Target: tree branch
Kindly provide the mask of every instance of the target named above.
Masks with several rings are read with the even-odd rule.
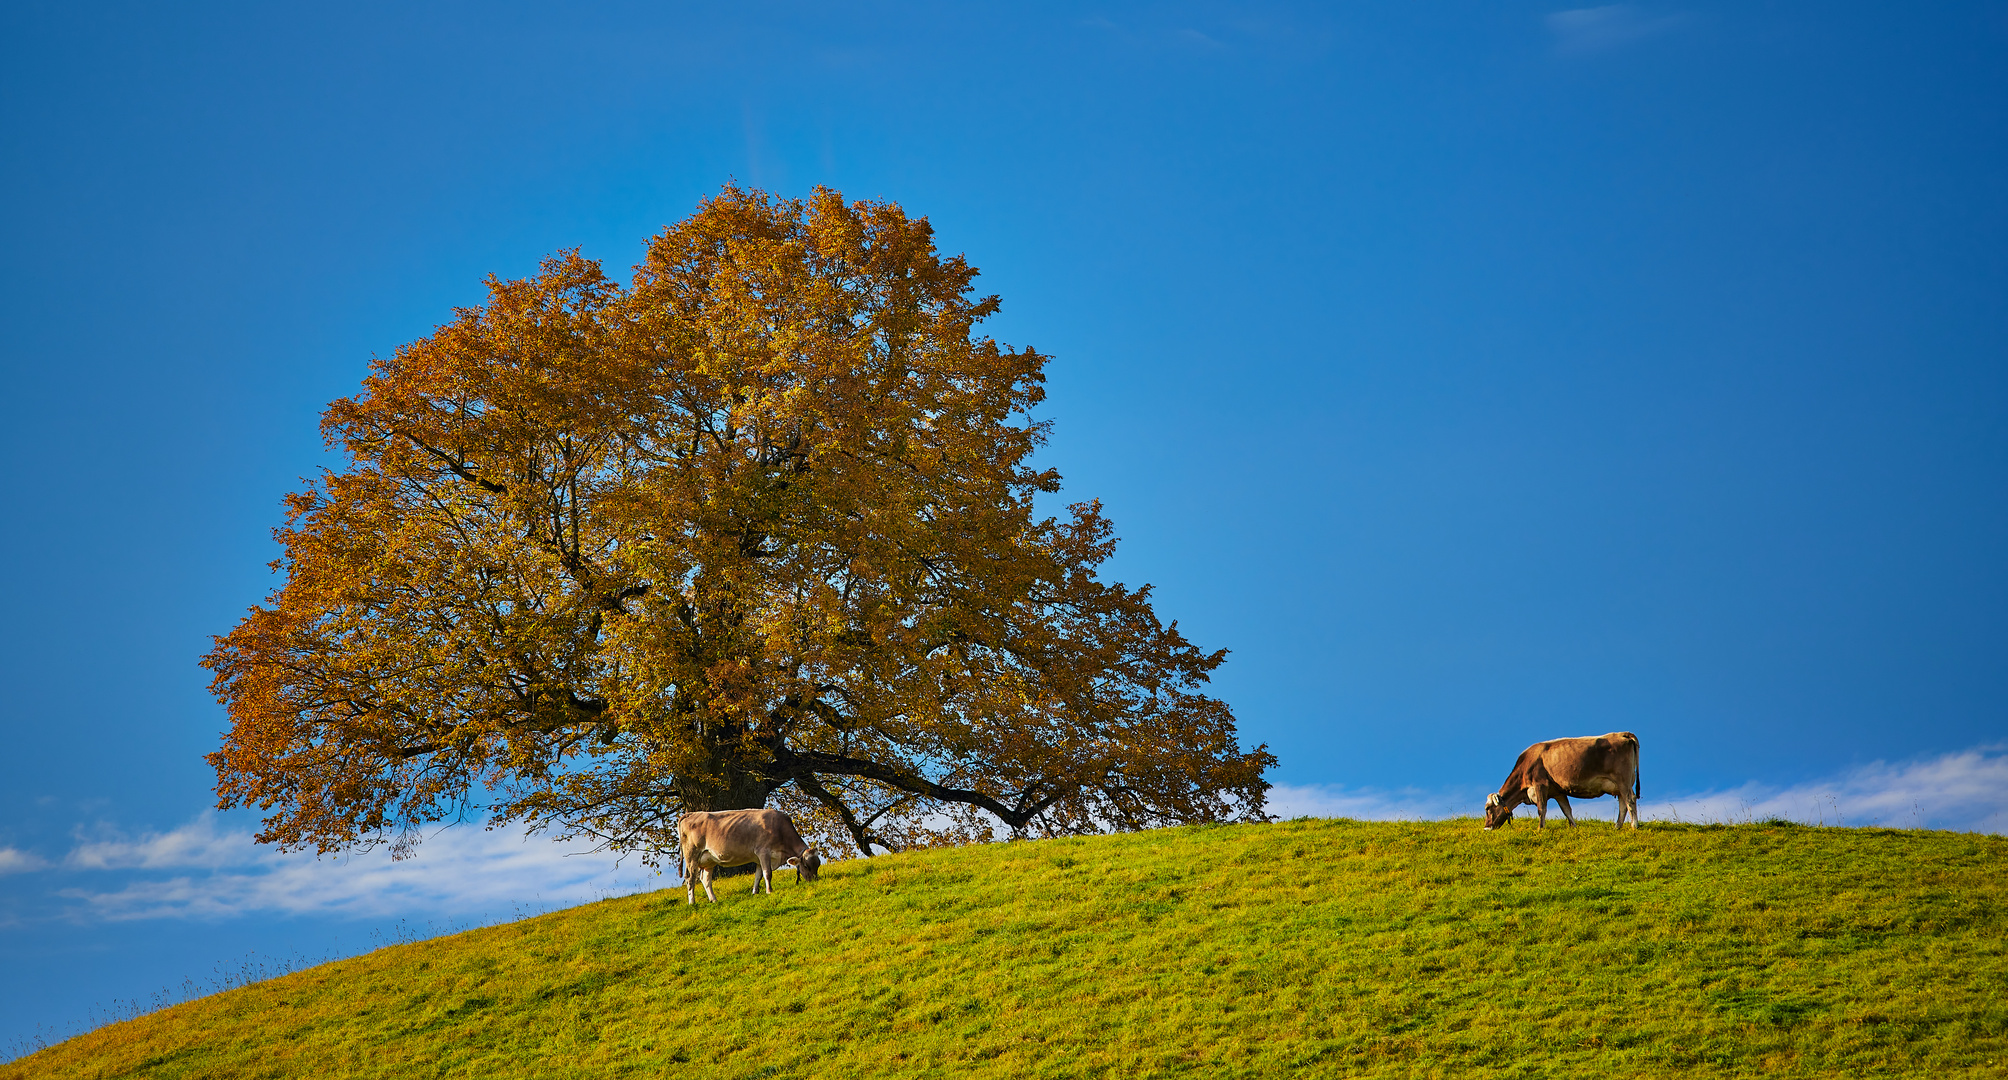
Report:
[[[795,777],[795,783],[806,793],[820,801],[838,815],[865,857],[872,857],[871,846],[875,842],[891,851],[897,850],[893,845],[871,835],[865,824],[859,822],[849,807],[820,783],[814,773]]]
[[[394,429],[395,433],[404,437],[415,446],[436,458],[456,475],[489,491],[497,493],[506,493],[509,489],[504,485],[486,479],[473,472],[466,463],[458,460],[446,453],[423,442],[409,432],[399,429]]]
[[[879,762],[820,751],[797,751],[778,746],[775,751],[777,771],[800,783],[806,777],[813,781],[816,774],[856,776],[874,780],[903,791],[939,800],[974,805],[991,813],[1015,830],[1022,830],[1040,813],[1060,800],[1060,794],[1014,808],[982,792],[948,787],[919,776],[908,775]]]

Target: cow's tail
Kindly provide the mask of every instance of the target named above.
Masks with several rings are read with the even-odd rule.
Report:
[[[1640,763],[1640,756],[1637,736],[1633,735],[1631,738],[1634,758],[1634,806],[1642,794],[1642,767]]]
[[[685,856],[681,824],[684,815],[679,815],[671,825],[670,833],[676,840],[675,849],[679,880],[687,883],[689,879],[689,868]]]

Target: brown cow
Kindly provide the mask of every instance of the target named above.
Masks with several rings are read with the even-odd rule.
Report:
[[[756,868],[753,890],[757,896],[764,880],[768,894],[772,892],[771,870],[783,865],[794,865],[798,881],[815,881],[821,858],[802,840],[789,815],[769,808],[713,812],[692,812],[681,816],[677,825],[688,904],[694,904],[695,889],[701,878],[706,896],[715,904],[717,900],[711,884],[715,868],[753,864]]]
[[[1618,826],[1622,828],[1628,813],[1634,830],[1639,827],[1637,805],[1641,790],[1639,780],[1639,743],[1631,732],[1614,732],[1602,736],[1557,739],[1536,743],[1522,752],[1506,782],[1486,800],[1485,829],[1490,830],[1511,820],[1514,808],[1522,804],[1536,804],[1541,828],[1545,828],[1547,801],[1554,798],[1571,826],[1575,825],[1568,797],[1595,798],[1609,793],[1619,800]]]

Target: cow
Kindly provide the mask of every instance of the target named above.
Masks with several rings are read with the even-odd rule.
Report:
[[[796,867],[798,881],[815,882],[822,858],[802,840],[789,815],[770,808],[710,812],[700,811],[683,814],[677,824],[687,902],[692,905],[700,878],[706,895],[714,903],[718,902],[712,887],[713,870],[752,863],[755,867],[753,892],[758,896],[763,880],[771,896],[773,869],[786,864]]]
[[[1522,804],[1536,805],[1540,826],[1544,830],[1548,799],[1556,800],[1572,828],[1574,824],[1569,797],[1596,798],[1609,793],[1619,800],[1618,826],[1622,828],[1628,813],[1633,829],[1639,828],[1637,804],[1640,796],[1638,739],[1631,732],[1613,732],[1601,736],[1556,739],[1534,744],[1521,753],[1511,773],[1498,791],[1487,797],[1484,829],[1489,831],[1511,820],[1514,808]]]

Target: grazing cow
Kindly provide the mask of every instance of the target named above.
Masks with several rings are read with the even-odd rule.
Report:
[[[1619,800],[1618,826],[1622,827],[1628,813],[1634,830],[1639,827],[1637,805],[1641,790],[1639,782],[1639,743],[1631,732],[1615,732],[1601,736],[1557,739],[1536,743],[1522,752],[1506,782],[1486,800],[1485,829],[1489,831],[1511,820],[1514,808],[1524,803],[1537,806],[1540,827],[1544,829],[1548,799],[1556,800],[1572,828],[1574,824],[1569,797],[1594,798],[1610,793]]]
[[[790,864],[797,869],[797,881],[815,881],[821,858],[801,839],[789,815],[773,809],[749,809],[717,812],[690,812],[680,818],[677,825],[688,904],[694,904],[695,890],[700,878],[706,895],[715,904],[717,900],[711,884],[715,868],[753,864],[756,868],[753,892],[758,896],[763,880],[770,895],[772,891],[771,873],[777,867]]]

